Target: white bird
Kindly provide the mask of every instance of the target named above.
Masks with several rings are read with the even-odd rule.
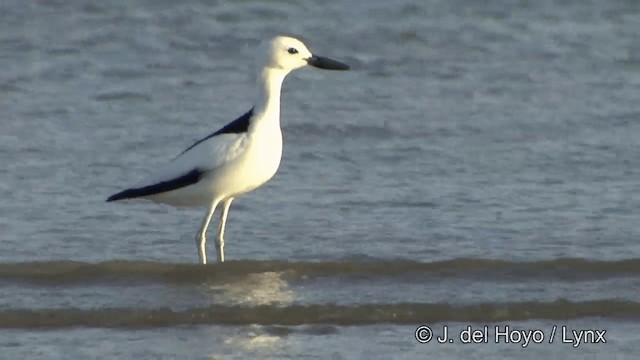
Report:
[[[224,232],[229,209],[235,197],[255,189],[264,184],[274,176],[280,164],[282,152],[282,137],[280,125],[280,96],[282,83],[286,75],[293,70],[309,65],[322,69],[337,70],[349,70],[349,65],[324,57],[313,55],[301,41],[291,37],[279,36],[263,43],[259,50],[257,62],[258,72],[257,76],[258,94],[257,101],[252,109],[220,129],[196,142],[167,164],[158,168],[155,172],[138,186],[120,192],[109,197],[107,201],[140,198],[176,206],[207,206],[208,210],[196,237],[200,263],[207,264],[206,233],[214,211],[221,203],[222,209],[217,234],[217,258],[219,262],[224,262]]]

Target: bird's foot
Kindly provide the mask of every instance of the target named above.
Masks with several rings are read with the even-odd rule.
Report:
[[[217,244],[217,259],[220,263],[224,262],[224,241],[218,241]]]

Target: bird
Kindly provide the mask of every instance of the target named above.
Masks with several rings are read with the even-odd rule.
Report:
[[[170,161],[157,167],[139,184],[108,197],[107,202],[131,199],[142,199],[174,206],[204,207],[208,208],[196,236],[196,243],[200,264],[207,264],[206,244],[208,227],[216,209],[221,206],[221,211],[216,240],[218,262],[224,262],[225,230],[229,210],[234,199],[263,185],[275,175],[280,165],[283,147],[280,120],[280,103],[282,83],[287,75],[294,70],[308,66],[328,70],[349,70],[350,66],[340,61],[313,54],[301,40],[288,36],[277,36],[261,43],[256,54],[257,82],[257,98],[252,108],[236,119],[194,143]]]

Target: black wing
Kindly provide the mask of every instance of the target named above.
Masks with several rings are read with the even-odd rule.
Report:
[[[204,172],[198,169],[195,169],[186,174],[174,179],[139,188],[134,188],[128,189],[113,195],[106,200],[108,202],[126,199],[136,198],[146,196],[157,194],[174,190],[196,183],[201,179]]]
[[[199,140],[182,152],[179,156],[185,153],[193,148],[199,144],[213,137],[221,134],[234,133],[243,133],[248,131],[250,120],[253,115],[253,108],[246,113],[241,116],[235,120],[229,123],[220,129],[213,133]]]

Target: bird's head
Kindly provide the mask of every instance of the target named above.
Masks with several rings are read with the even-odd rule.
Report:
[[[260,47],[261,56],[258,57],[261,66],[283,70],[287,72],[309,65],[322,69],[333,70],[348,70],[349,66],[341,62],[324,57],[315,55],[299,40],[291,37],[283,36],[278,36],[263,43]]]

